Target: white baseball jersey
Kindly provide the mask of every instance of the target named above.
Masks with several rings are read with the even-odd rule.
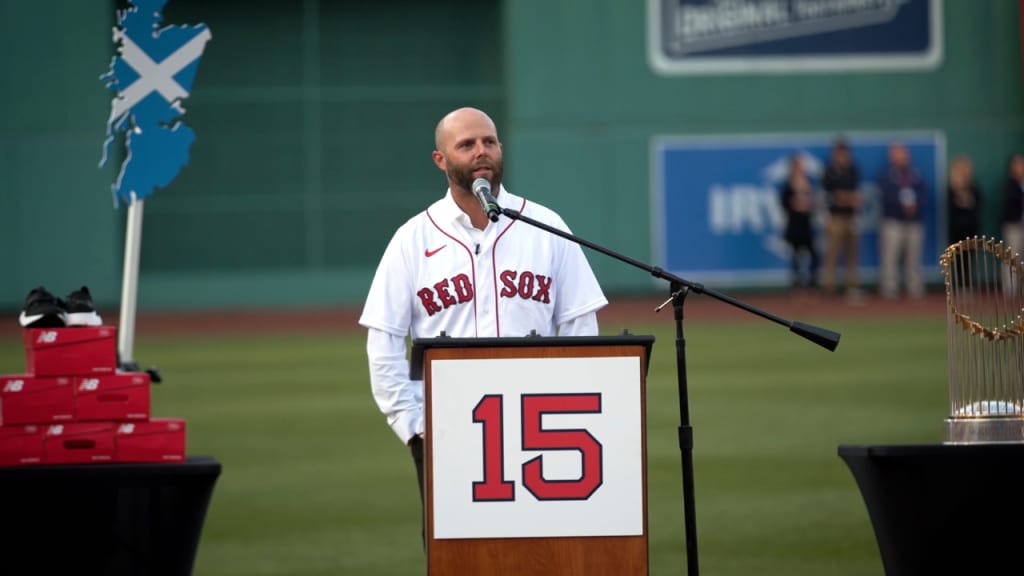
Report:
[[[443,331],[450,337],[522,337],[534,331],[541,336],[555,336],[559,327],[592,314],[608,303],[581,248],[575,243],[523,222],[513,220],[503,215],[481,231],[470,228],[468,218],[456,204],[449,190],[446,196],[406,222],[395,233],[380,262],[358,323],[371,329],[368,350],[374,396],[396,433],[406,441],[412,432],[423,431],[420,421],[395,412],[422,410],[422,382],[409,382],[404,338],[436,338]],[[502,187],[496,199],[500,204],[538,221],[568,232],[565,222],[552,210],[509,193]],[[585,330],[596,336],[596,319]],[[396,359],[397,346],[401,346],[401,359]],[[391,336],[375,335],[374,329]]]

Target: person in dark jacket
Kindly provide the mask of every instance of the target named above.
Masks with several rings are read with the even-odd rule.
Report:
[[[790,173],[781,188],[781,203],[786,216],[785,238],[791,249],[792,287],[797,288],[817,288],[818,255],[815,249],[812,224],[814,197],[812,185],[806,174],[802,160],[799,155],[793,155],[790,160]],[[809,262],[806,276],[801,273],[801,261],[806,258]]]
[[[828,204],[828,217],[825,228],[827,241],[823,286],[825,292],[830,294],[835,291],[837,282],[836,276],[840,256],[844,261],[846,296],[854,301],[862,298],[859,286],[858,269],[860,234],[858,224],[858,215],[863,204],[863,199],[860,189],[860,179],[858,167],[854,161],[847,140],[841,139],[834,144],[824,173],[823,182]]]
[[[922,272],[922,259],[924,239],[924,228],[923,219],[926,197],[925,182],[912,163],[909,151],[903,142],[892,142],[888,148],[889,166],[880,174],[877,182],[881,197],[882,210],[879,234],[880,259],[879,286],[881,295],[886,298],[894,298],[899,295],[900,279],[899,264],[902,259],[902,279],[909,296],[916,299],[924,296],[924,286]]]
[[[1007,164],[1007,174],[1004,185],[1003,210],[1003,223],[1002,230],[1004,242],[1018,252],[1024,249],[1024,196],[1024,154],[1012,154]]]
[[[947,187],[947,243],[951,245],[957,241],[979,235],[979,205],[981,197],[981,192],[974,178],[973,165],[969,157],[963,154],[952,159],[949,169]]]
[[[1024,249],[1024,154],[1016,153],[1010,157],[1007,166],[1007,174],[1004,185],[1002,236],[1002,241],[1014,251],[1020,259],[1020,254]],[[1020,290],[1019,275],[1010,273],[1010,267],[1004,267],[1002,277],[1004,290],[1011,294],[1019,294]]]

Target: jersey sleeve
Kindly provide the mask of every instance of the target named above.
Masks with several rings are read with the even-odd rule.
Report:
[[[406,339],[369,327],[367,339],[367,353],[369,364],[371,391],[380,411],[386,416],[387,422],[399,439],[406,443],[414,436],[424,432],[423,397],[423,381],[409,379],[409,364],[406,358]]]
[[[585,255],[579,244],[563,238],[557,238],[556,267],[558,271],[557,294],[553,320],[556,326],[564,325],[580,317],[597,311],[608,303]],[[559,216],[553,215],[553,226],[571,233],[565,222]]]
[[[595,336],[599,334],[596,312],[589,312],[559,325],[557,333],[560,336]]]
[[[376,403],[394,432],[403,442],[423,431],[422,382],[410,380],[405,338],[410,333],[412,299],[411,280],[406,252],[410,244],[410,222],[398,229],[389,243],[379,263],[369,290],[359,322],[368,329],[367,348],[371,388]]]
[[[364,327],[377,329],[402,338],[409,333],[411,322],[411,305],[412,283],[408,261],[405,253],[409,226],[407,224],[396,231],[388,245],[378,265],[358,322]]]

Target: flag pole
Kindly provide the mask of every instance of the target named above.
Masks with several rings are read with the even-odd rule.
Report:
[[[134,360],[133,343],[134,339],[140,250],[144,202],[136,197],[135,192],[131,192],[131,201],[127,210],[127,218],[121,300],[118,333],[118,367],[130,371],[137,371],[138,367]]]

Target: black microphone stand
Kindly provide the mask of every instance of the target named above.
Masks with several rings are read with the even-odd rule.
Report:
[[[789,328],[793,332],[831,351],[835,351],[840,339],[840,334],[826,329],[795,321],[789,321],[719,292],[706,288],[701,284],[687,281],[658,267],[654,267],[523,215],[519,211],[500,207],[489,198],[485,208],[498,207],[501,213],[514,220],[519,220],[648,272],[653,276],[670,281],[670,298],[656,308],[654,312],[661,311],[670,301],[673,305],[676,328],[676,351],[680,422],[678,438],[682,462],[682,475],[687,564],[687,574],[694,576],[699,574],[693,469],[693,431],[690,423],[683,324],[683,307],[686,296],[691,292],[707,295]]]

